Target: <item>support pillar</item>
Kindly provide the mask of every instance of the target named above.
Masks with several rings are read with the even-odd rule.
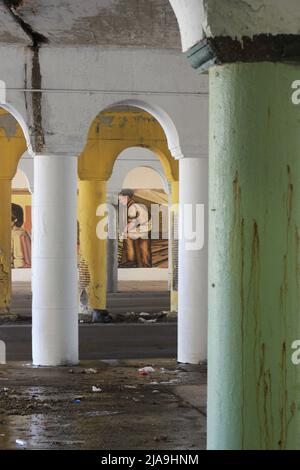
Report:
[[[106,199],[107,195],[106,188],[106,181],[91,180],[81,180],[79,183],[79,216],[80,238],[80,263],[85,264],[87,280],[86,285],[87,305],[88,311],[92,311],[94,322],[108,321],[109,317],[106,308],[107,274],[107,239],[101,238],[97,234],[97,226],[102,223],[105,216],[104,211],[102,216],[97,215],[97,210],[101,204],[104,209],[106,206]]]
[[[178,361],[183,363],[198,364],[207,360],[207,319],[208,315],[207,296],[207,273],[208,267],[207,228],[208,193],[208,158],[195,156],[191,158],[186,157],[179,160],[180,190],[179,198],[180,202],[180,213],[179,218],[180,228],[179,255],[178,336]],[[193,232],[197,233],[196,237],[192,236]]]
[[[295,341],[300,339],[299,313],[300,309],[300,157],[300,107],[292,103],[292,83],[300,77],[300,65],[261,62],[263,63],[240,63],[213,67],[210,71],[210,202],[209,307],[208,444],[208,449],[299,449],[300,435],[300,367],[293,358]]]
[[[69,156],[45,155],[36,155],[34,159],[34,183],[35,191],[33,203],[33,245],[32,268],[33,274],[32,283],[33,297],[32,320],[32,335],[33,361],[34,365],[53,366],[78,363],[78,322],[77,299],[77,268],[76,245],[77,193],[77,158]]]
[[[108,227],[107,250],[107,293],[118,293],[118,235],[117,230],[118,220],[118,194],[113,194],[111,193],[108,197],[109,208],[108,213]]]
[[[178,249],[178,233],[179,193],[179,181],[171,181],[170,185],[171,191],[171,202],[170,225],[170,233],[171,235],[169,239],[170,245],[169,253],[170,279],[170,296],[171,304],[170,308],[172,313],[178,313]]]
[[[118,240],[112,239],[108,239],[107,242],[107,293],[118,293]]]
[[[11,298],[11,180],[5,179],[0,179],[0,314],[4,314],[9,313]]]

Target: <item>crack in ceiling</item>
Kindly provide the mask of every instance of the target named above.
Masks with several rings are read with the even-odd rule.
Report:
[[[168,0],[86,0],[82,3],[82,0],[2,0],[18,25],[32,41],[34,45],[46,43],[60,45],[105,45],[143,47],[173,49],[180,49],[180,35],[176,18]],[[5,24],[5,20],[1,21],[1,9],[0,11],[0,24]],[[0,41],[3,42],[4,30]]]

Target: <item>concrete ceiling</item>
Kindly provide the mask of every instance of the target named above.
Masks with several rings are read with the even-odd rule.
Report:
[[[0,42],[9,43],[31,43],[33,37],[35,43],[47,43],[55,45],[103,45],[126,46],[173,49],[180,49],[180,35],[176,18],[168,0],[0,0]]]

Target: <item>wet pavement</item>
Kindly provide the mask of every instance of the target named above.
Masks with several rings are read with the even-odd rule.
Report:
[[[109,450],[199,450],[205,448],[206,434],[206,370],[204,366],[194,366],[178,365],[175,360],[167,359],[112,361],[94,361],[82,362],[79,367],[45,368],[35,368],[27,363],[16,362],[0,367],[0,449],[86,449]],[[138,369],[145,367],[153,367],[154,371],[142,376]]]

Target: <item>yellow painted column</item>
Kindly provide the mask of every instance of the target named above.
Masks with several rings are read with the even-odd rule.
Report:
[[[178,232],[179,194],[179,181],[171,181],[171,200],[172,204],[171,211],[171,224],[170,231],[171,235],[170,239],[171,247],[170,252],[171,278],[171,312],[175,313],[178,312]]]
[[[21,128],[15,119],[9,113],[0,107],[0,202],[0,313],[4,314],[9,313],[11,296],[11,181],[16,173],[19,160],[26,149],[26,142]]]
[[[79,180],[79,187],[78,215],[79,229],[79,273],[80,303],[85,305],[86,313],[92,312],[93,322],[106,322],[110,320],[106,307],[107,265],[106,239],[99,237],[97,231],[104,220],[105,216],[105,211],[102,212],[102,217],[96,214],[102,204],[105,209],[107,193],[106,181],[92,180]]]
[[[11,180],[7,179],[0,179],[0,314],[4,314],[9,312],[11,297]]]

